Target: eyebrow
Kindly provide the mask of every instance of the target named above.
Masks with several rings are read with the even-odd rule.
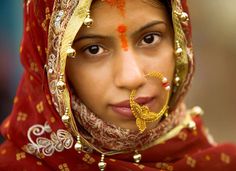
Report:
[[[112,37],[109,36],[101,35],[90,33],[92,34],[83,35],[75,39],[73,43],[75,43],[84,39],[108,39]],[[148,23],[140,28],[138,30],[134,31],[133,35],[138,34],[140,32],[141,32],[146,29],[152,27],[156,25],[162,24],[166,25],[167,24],[163,21],[157,20],[153,21],[149,23]]]
[[[107,39],[112,37],[108,36],[94,34],[89,34],[85,35],[83,37],[83,35],[75,39],[73,43],[75,43],[81,40],[86,39]]]
[[[152,27],[156,25],[162,24],[166,25],[166,22],[158,20],[154,20],[156,21],[153,21],[149,23],[148,23],[137,30],[133,32],[135,33],[133,33],[134,35],[140,32],[141,32],[146,29]]]

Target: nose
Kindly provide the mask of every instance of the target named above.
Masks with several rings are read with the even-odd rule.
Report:
[[[120,88],[129,89],[127,90],[137,89],[142,86],[145,82],[146,81],[144,71],[141,64],[138,59],[138,57],[134,52],[130,51],[125,51],[118,55],[115,61],[114,70],[115,68],[115,74],[114,81],[116,86]]]

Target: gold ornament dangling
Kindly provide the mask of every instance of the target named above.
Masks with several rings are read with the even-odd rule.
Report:
[[[145,130],[147,126],[145,125],[149,122],[153,122],[159,119],[165,114],[165,116],[168,116],[168,114],[166,114],[168,109],[169,95],[170,89],[171,89],[167,79],[161,73],[157,72],[152,72],[146,75],[148,77],[152,77],[156,78],[161,79],[162,83],[162,85],[165,89],[167,92],[167,97],[165,103],[163,107],[160,111],[159,113],[153,112],[150,111],[148,107],[144,105],[142,106],[135,102],[134,98],[136,93],[136,90],[132,90],[130,96],[130,105],[132,114],[135,116],[136,120],[136,124],[139,129],[141,133]]]
[[[179,20],[183,23],[184,22],[189,21],[189,17],[187,13],[185,12],[179,12],[175,11],[174,13],[178,16]]]
[[[74,147],[77,152],[80,153],[82,149],[82,144],[80,140],[80,136],[78,134],[77,139],[77,141]]]
[[[183,51],[183,50],[180,45],[180,43],[177,39],[176,44],[176,49],[175,53],[177,57],[180,57],[182,55]]]
[[[67,49],[66,54],[67,52],[67,57],[71,58],[75,58],[76,57],[76,53],[75,49],[72,48],[70,43],[70,47]]]
[[[142,155],[139,153],[138,152],[136,149],[134,156],[133,154],[133,158],[135,162],[135,163],[139,163],[141,161]]]
[[[90,16],[90,10],[87,10],[87,15],[84,21],[84,26],[85,24],[88,28],[93,24],[93,20]]]
[[[174,79],[174,84],[178,87],[180,84],[180,77],[176,75]]]
[[[100,171],[104,171],[106,167],[106,163],[104,161],[104,157],[105,157],[103,153],[101,156],[101,159],[99,163],[98,162],[98,166],[100,170]]]

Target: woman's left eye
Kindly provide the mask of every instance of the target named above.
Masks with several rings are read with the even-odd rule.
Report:
[[[153,34],[149,34],[143,37],[143,38],[139,44],[141,46],[146,46],[155,44],[160,42],[161,38],[161,35],[156,33],[151,33]]]

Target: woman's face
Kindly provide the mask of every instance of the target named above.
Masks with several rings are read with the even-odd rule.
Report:
[[[66,69],[67,75],[77,95],[86,106],[100,118],[105,121],[116,125],[123,128],[127,128],[137,130],[135,119],[130,111],[129,102],[130,93],[133,88],[137,90],[136,96],[137,102],[143,105],[147,105],[151,111],[160,112],[166,97],[166,92],[159,82],[151,79],[147,79],[146,74],[152,71],[156,71],[162,73],[168,80],[171,84],[173,76],[175,64],[173,49],[173,30],[165,7],[150,0],[135,0],[126,0],[124,10],[108,2],[97,0],[92,4],[91,13],[91,17],[94,21],[93,25],[89,28],[83,26],[78,33],[73,44],[73,47],[77,53],[76,59],[68,59]],[[149,123],[148,128],[153,126]]]

